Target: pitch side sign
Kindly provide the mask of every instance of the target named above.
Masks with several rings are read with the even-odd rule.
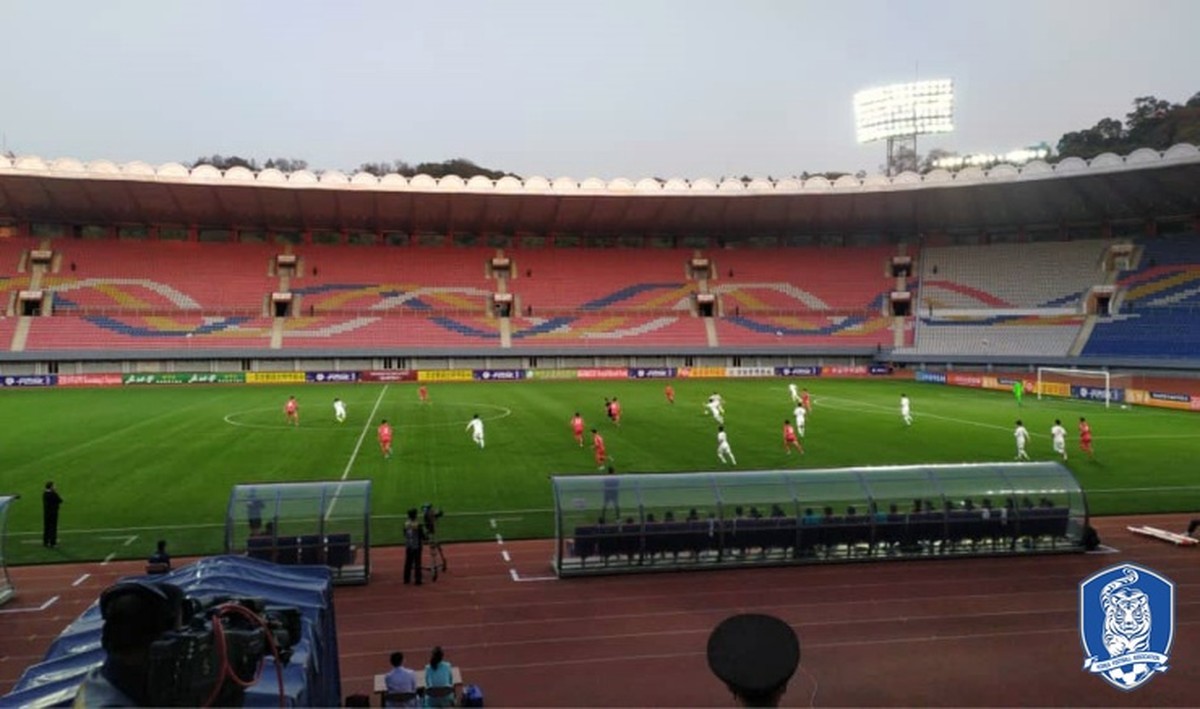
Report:
[[[350,383],[358,381],[358,372],[348,371],[328,371],[324,372],[305,372],[306,381],[318,383]]]
[[[35,387],[54,386],[56,383],[57,375],[22,375],[20,376],[5,376],[0,379],[0,385],[7,387]]]

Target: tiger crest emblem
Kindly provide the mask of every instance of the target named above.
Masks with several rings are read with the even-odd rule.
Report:
[[[1139,687],[1158,673],[1168,670],[1168,656],[1174,632],[1174,584],[1163,576],[1133,564],[1121,564],[1095,574],[1080,584],[1080,631],[1086,657],[1084,669],[1101,677],[1117,688],[1128,691]]]

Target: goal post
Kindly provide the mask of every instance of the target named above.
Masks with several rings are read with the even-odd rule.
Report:
[[[1131,375],[1123,374],[1115,374],[1105,370],[1093,370],[1073,368],[1037,367],[1036,393],[1039,400],[1044,396],[1082,399],[1103,402],[1106,407],[1123,401],[1123,393],[1128,387]]]

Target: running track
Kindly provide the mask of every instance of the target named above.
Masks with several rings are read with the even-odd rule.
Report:
[[[727,691],[709,673],[703,653],[708,633],[717,622],[735,612],[756,611],[777,614],[798,629],[803,651],[801,667],[783,701],[786,706],[916,705],[1197,706],[1200,692],[1200,550],[1137,538],[1125,531],[1128,518],[1095,519],[1103,541],[1120,553],[1027,558],[903,562],[515,582],[512,570],[524,579],[547,576],[551,545],[547,540],[447,546],[450,572],[418,589],[400,584],[401,548],[375,549],[369,586],[337,588],[336,599],[343,693],[369,692],[373,673],[385,671],[390,650],[405,650],[412,666],[421,666],[434,643],[444,645],[449,660],[462,667],[467,682],[481,685],[491,706],[731,706]],[[1077,584],[1085,576],[1120,561],[1135,561],[1167,575],[1176,583],[1177,623],[1170,670],[1134,692],[1125,693],[1082,671],[1083,654],[1078,633]],[[0,611],[0,692],[8,692],[26,666],[39,660],[54,636],[118,576],[141,572],[141,562],[15,568],[10,572],[20,595]],[[1173,515],[1135,521],[1178,531],[1186,525],[1186,516]]]

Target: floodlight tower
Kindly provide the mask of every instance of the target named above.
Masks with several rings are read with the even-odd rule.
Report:
[[[918,136],[922,135],[949,132],[953,130],[953,82],[947,78],[891,85],[863,90],[854,95],[857,141],[861,143],[887,140],[887,169],[889,176],[897,172],[897,156],[907,147],[915,158]]]

